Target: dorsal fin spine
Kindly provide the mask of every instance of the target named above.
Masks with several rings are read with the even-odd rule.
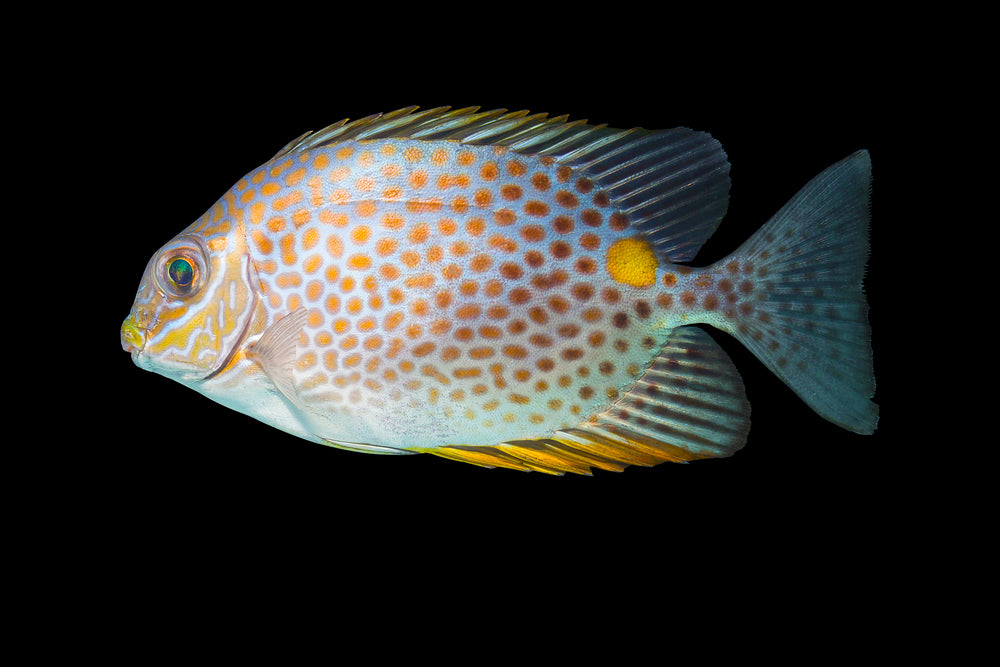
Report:
[[[503,109],[481,112],[475,106],[452,111],[448,106],[418,112],[414,106],[387,113],[369,116],[353,122],[341,121],[291,143],[279,157],[350,140],[371,140],[394,137],[426,140],[444,140],[499,146],[531,155],[549,157],[580,172],[610,197],[615,208],[626,214],[633,231],[647,235],[659,254],[669,262],[690,261],[717,227],[728,206],[729,178],[727,157],[719,144],[709,134],[684,128],[656,131],[635,128],[624,130],[566,120],[566,116],[553,117],[521,111],[508,112]]]

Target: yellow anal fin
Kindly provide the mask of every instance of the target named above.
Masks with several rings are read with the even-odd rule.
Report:
[[[591,466],[607,470],[621,471],[625,468],[615,460],[571,447],[567,442],[555,439],[538,439],[506,442],[500,445],[503,450],[528,465],[531,469],[549,473],[560,474],[567,472],[590,475]]]
[[[585,428],[569,429],[561,433],[574,439],[574,445],[582,450],[620,463],[622,467],[630,465],[653,466],[663,462],[679,462],[691,460],[695,457],[688,452],[659,441],[644,438],[636,434],[611,428],[605,431],[590,426]]]
[[[419,450],[445,458],[486,467],[498,467],[560,475],[567,473],[591,475],[591,468],[619,472],[629,465],[651,466],[666,461],[677,461],[695,458],[682,450],[673,452],[669,446],[644,443],[642,437],[632,438],[603,434],[588,429],[579,428],[558,432],[551,438],[511,441],[489,446],[475,446],[453,445]]]
[[[447,459],[489,468],[500,467],[528,471],[533,470],[523,462],[504,454],[497,446],[473,446],[451,445],[447,446],[414,450],[423,453],[433,454]]]

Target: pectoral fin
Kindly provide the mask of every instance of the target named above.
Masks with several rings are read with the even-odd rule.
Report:
[[[299,405],[293,382],[293,370],[300,333],[306,323],[307,313],[306,308],[300,308],[290,313],[267,328],[259,339],[248,347],[247,357],[259,364],[267,376],[284,397],[294,405]]]

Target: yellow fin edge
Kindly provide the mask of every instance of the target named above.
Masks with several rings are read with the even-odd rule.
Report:
[[[551,438],[512,441],[488,446],[452,445],[414,450],[452,460],[489,468],[498,467],[560,475],[567,473],[591,475],[591,468],[619,472],[629,465],[652,466],[667,461],[682,462],[707,457],[635,434],[602,432],[588,428],[576,428],[558,432]]]

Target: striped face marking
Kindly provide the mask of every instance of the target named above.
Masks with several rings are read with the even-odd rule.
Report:
[[[182,381],[197,381],[221,372],[233,359],[248,331],[257,297],[249,278],[249,258],[234,228],[232,214],[232,198],[228,197],[219,202],[187,230],[163,247],[149,262],[131,314],[122,327],[123,346],[132,352],[139,364]]]

